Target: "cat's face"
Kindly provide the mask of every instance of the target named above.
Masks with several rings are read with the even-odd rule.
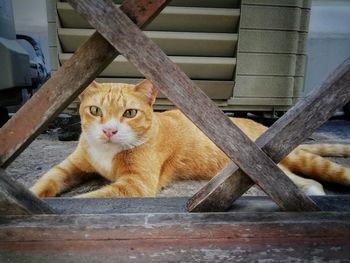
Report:
[[[125,149],[129,149],[140,145],[147,141],[147,133],[150,129],[152,125],[152,120],[153,112],[152,107],[158,90],[147,80],[136,85],[117,83],[101,83],[93,82],[80,96],[81,101],[80,112],[82,127],[82,131],[86,139],[95,143],[117,145]]]

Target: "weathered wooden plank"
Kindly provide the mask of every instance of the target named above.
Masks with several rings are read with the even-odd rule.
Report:
[[[336,109],[340,107],[350,100],[350,57],[331,74],[319,89],[315,89],[299,102],[267,130],[262,136],[257,139],[256,143],[277,163],[281,160],[306,138],[317,128],[332,116]],[[189,211],[197,212],[202,211],[223,211],[230,207],[231,203],[238,198],[255,183],[243,174],[234,163],[231,163],[226,167],[206,185],[188,201],[187,207]]]
[[[325,236],[331,237],[336,235],[340,238],[350,237],[350,212],[319,212],[315,213],[307,212],[294,213],[290,212],[278,212],[274,213],[266,212],[227,212],[225,213],[153,213],[119,214],[61,215],[42,215],[0,216],[0,240],[15,242],[21,241],[58,240],[78,240],[82,239],[89,240],[131,239],[148,238],[154,239],[183,238],[188,238],[190,232],[192,238],[198,239],[203,238],[244,238],[248,232],[256,238],[269,238],[298,237],[300,233],[296,233],[288,230],[295,227],[306,236],[317,238]],[[208,236],[209,229],[217,229]],[[280,229],[270,232],[272,226]]]
[[[337,240],[312,238],[283,239],[276,241],[257,239],[224,239],[193,239],[189,237],[185,239],[164,239],[114,240],[82,240],[64,241],[56,240],[32,242],[27,243],[23,242],[16,243],[0,242],[0,257],[5,262],[22,262],[31,263],[44,262],[48,259],[53,263],[60,262],[104,262],[108,263],[121,262],[242,262],[315,262],[321,263],[332,262],[348,262],[350,246],[347,239],[337,238]]]
[[[36,214],[50,214],[54,213],[54,209],[36,197],[28,190],[23,186],[10,178],[1,168],[0,170],[0,215],[13,215]]]
[[[243,170],[281,207],[288,210],[303,211],[307,210],[312,211],[318,210],[317,206],[290,181],[268,156],[263,153],[239,128],[235,126],[197,86],[149,39],[145,36],[139,28],[134,25],[126,15],[110,2],[104,2],[73,0],[70,2],[80,15],[84,16],[105,38],[145,76],[150,80],[187,116],[204,132]],[[196,105],[202,110],[194,110]]]
[[[189,197],[174,197],[160,198],[98,198],[94,199],[90,198],[83,199],[71,198],[47,198],[43,200],[60,214],[112,214],[117,213],[122,214],[133,213],[186,213],[186,202]],[[228,212],[279,212],[282,210],[267,196],[243,196],[234,202],[229,209]],[[311,196],[310,198],[324,211],[350,212],[350,195],[343,195],[341,196]]]
[[[137,262],[170,262],[198,261],[231,262],[240,259],[246,262],[261,260],[272,262],[283,262],[287,259],[294,262],[322,261],[327,262],[334,260],[348,260],[350,253],[350,213],[281,213],[216,213],[194,214],[183,213],[173,214],[132,214],[110,215],[72,215],[0,217],[0,256],[3,261],[26,262],[40,262],[44,258],[49,256],[51,262],[72,262],[74,258],[79,261],[90,262],[102,261],[109,262],[133,260]]]
[[[4,168],[8,166],[15,157],[23,151],[50,122],[82,92],[87,85],[99,75],[103,70],[119,53],[96,31],[75,53],[34,95],[0,130],[0,166]],[[169,0],[155,0],[151,1],[143,0],[127,0],[122,4],[121,9],[139,26],[144,26],[150,22],[166,5]]]

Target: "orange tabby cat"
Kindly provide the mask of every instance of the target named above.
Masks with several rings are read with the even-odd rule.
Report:
[[[178,110],[169,111],[161,113],[154,113],[152,107],[158,90],[146,80],[136,85],[124,84],[100,84],[93,82],[81,95],[81,104],[80,109],[82,132],[77,148],[69,157],[46,173],[31,189],[39,197],[55,196],[87,179],[89,174],[97,172],[112,183],[94,191],[77,196],[80,197],[140,197],[155,196],[165,186],[175,179],[210,179],[230,161],[223,152],[218,148]],[[293,172],[302,173],[316,179],[350,185],[350,170],[320,157],[314,153],[330,154],[337,150],[336,154],[350,156],[350,147],[338,145],[334,146],[323,145],[318,146],[300,146],[279,164],[282,170],[304,191],[308,194],[324,194],[322,185],[311,179],[307,179],[297,176]],[[251,139],[255,139],[264,132],[267,128],[249,119],[233,118],[232,121],[242,129]]]

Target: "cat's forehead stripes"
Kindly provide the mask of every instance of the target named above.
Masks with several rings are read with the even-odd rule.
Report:
[[[129,105],[132,101],[129,95],[128,90],[130,91],[131,88],[133,88],[133,86],[128,84],[121,84],[117,83],[119,84],[114,84],[111,88],[110,92],[108,94],[108,100],[110,104],[118,107],[124,110],[128,108],[128,103]]]
[[[102,99],[101,104],[102,105],[106,107],[108,107],[111,105],[115,105],[121,107],[123,107],[123,104],[119,102],[122,100],[122,87],[118,86],[109,85],[109,89],[107,90],[106,91]]]
[[[104,116],[103,121],[105,121],[111,118],[121,119],[124,112],[128,109],[136,109],[142,111],[144,105],[144,100],[140,100],[140,93],[135,91],[135,85],[130,84],[118,83],[98,83],[98,86],[92,86],[87,90],[86,95],[88,95],[83,97],[82,103],[86,106],[96,106],[101,108]]]
[[[125,85],[116,84],[110,83],[102,83],[104,84],[99,84],[98,88],[91,88],[87,93],[91,96],[87,96],[84,98],[84,102],[88,104],[94,103],[98,106],[109,106],[111,103],[123,106],[120,102],[122,99],[122,89],[127,86]]]

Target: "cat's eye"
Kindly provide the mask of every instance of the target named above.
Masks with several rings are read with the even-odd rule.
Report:
[[[125,111],[123,115],[124,116],[122,117],[131,118],[135,117],[138,111],[135,109],[129,109]]]
[[[99,107],[95,106],[90,106],[89,109],[91,114],[94,116],[102,117],[102,111]]]

